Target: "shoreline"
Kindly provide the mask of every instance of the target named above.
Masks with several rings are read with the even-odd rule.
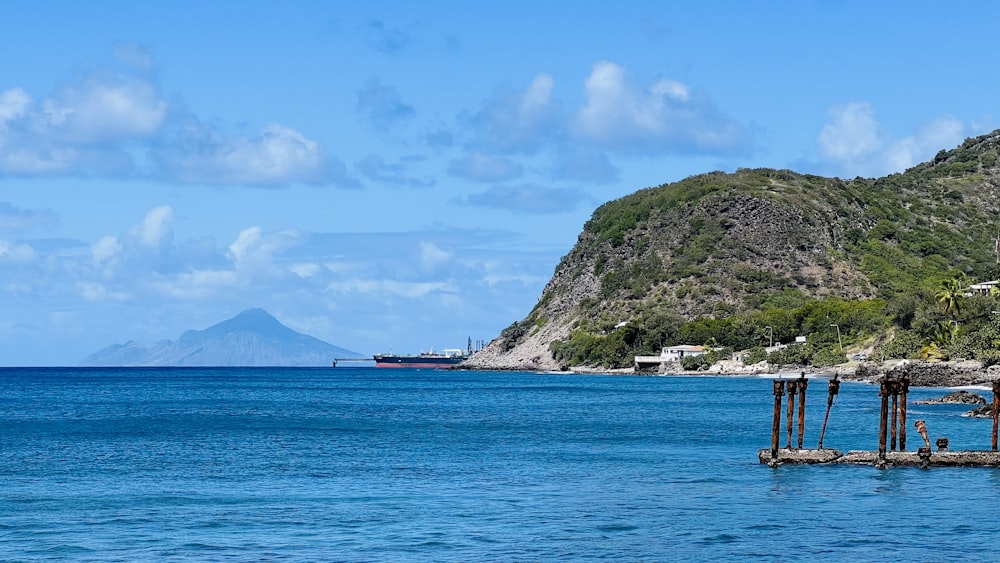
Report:
[[[1000,380],[1000,365],[985,367],[978,361],[963,360],[944,362],[930,362],[911,360],[890,360],[881,363],[873,362],[853,362],[820,368],[790,365],[764,365],[742,366],[727,362],[714,365],[709,370],[689,371],[678,369],[668,369],[664,371],[637,371],[633,367],[611,369],[592,366],[573,366],[563,369],[549,370],[536,366],[525,366],[513,370],[508,366],[460,366],[454,369],[474,371],[517,371],[558,374],[603,375],[632,375],[650,377],[760,377],[764,378],[791,377],[804,373],[807,378],[828,378],[836,376],[842,381],[876,384],[886,375],[907,376],[912,387],[964,388],[982,390],[992,390],[992,382]]]

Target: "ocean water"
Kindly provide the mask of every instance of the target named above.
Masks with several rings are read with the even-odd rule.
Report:
[[[1000,524],[994,508],[1000,498],[1000,470],[977,468],[889,469],[855,466],[769,468],[757,463],[756,450],[769,447],[773,400],[771,381],[759,378],[595,376],[591,375],[354,369],[0,369],[0,561],[476,561],[603,560],[622,561],[715,560],[999,560]],[[824,445],[840,449],[876,449],[879,400],[873,386],[845,382],[830,417]],[[989,449],[991,421],[962,418],[963,407],[911,405],[908,420],[925,419],[932,439],[947,434],[953,449]],[[826,381],[816,379],[807,394],[805,446],[815,447],[826,406]],[[910,400],[940,396],[942,389],[913,389]],[[922,439],[910,427],[907,445],[914,450]]]

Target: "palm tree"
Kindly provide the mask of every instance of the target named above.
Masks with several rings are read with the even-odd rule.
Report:
[[[966,286],[964,276],[959,275],[952,278],[943,280],[935,293],[935,297],[940,304],[944,313],[957,316],[960,311],[965,298]]]
[[[955,320],[939,322],[935,330],[935,342],[942,348],[946,349],[955,342],[959,332],[959,325]]]

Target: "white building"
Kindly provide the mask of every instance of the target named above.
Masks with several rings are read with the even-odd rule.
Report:
[[[708,351],[704,346],[679,345],[662,348],[659,355],[641,356],[634,356],[636,369],[646,369],[667,363],[680,361],[687,357],[696,357],[704,354]]]

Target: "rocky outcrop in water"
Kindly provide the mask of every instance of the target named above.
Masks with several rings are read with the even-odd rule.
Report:
[[[980,395],[964,390],[960,390],[955,392],[947,394],[939,398],[916,401],[913,402],[916,404],[953,404],[976,405],[982,405],[986,404],[986,399]]]

